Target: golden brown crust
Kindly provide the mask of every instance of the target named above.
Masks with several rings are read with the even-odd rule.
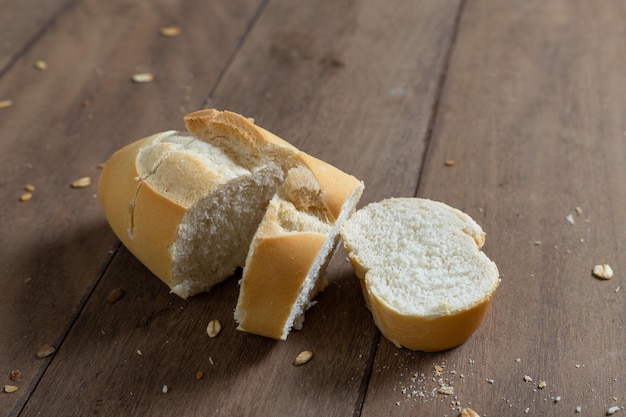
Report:
[[[326,235],[317,233],[293,232],[271,237],[264,237],[256,240],[252,255],[247,263],[244,278],[241,285],[238,309],[241,315],[238,329],[276,339],[286,339],[285,327],[293,306],[298,297],[305,279],[326,239]]]
[[[173,241],[179,223],[184,211],[181,207],[166,200],[141,181],[136,161],[140,149],[150,144],[162,134],[160,133],[135,142],[117,151],[105,164],[99,183],[98,195],[109,223],[115,234],[129,250],[134,255],[157,276],[169,285],[171,281],[171,257],[167,251],[169,244]],[[141,230],[140,234],[135,232]]]
[[[366,303],[372,313],[375,323],[385,337],[397,346],[427,352],[436,352],[450,349],[459,345],[466,341],[480,325],[489,308],[495,292],[495,288],[490,297],[467,309],[451,314],[432,317],[425,317],[406,315],[400,313],[368,290],[365,280],[360,280],[362,289]]]

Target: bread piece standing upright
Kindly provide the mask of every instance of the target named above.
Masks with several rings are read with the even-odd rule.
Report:
[[[298,159],[298,165],[288,171],[286,179],[270,202],[264,218],[253,239],[243,272],[239,297],[234,319],[240,324],[237,329],[277,339],[285,340],[292,328],[301,329],[306,309],[315,304],[312,298],[328,284],[324,273],[338,242],[340,226],[354,211],[363,191],[363,184],[356,178],[302,152]]]
[[[372,313],[375,323],[386,338],[396,345],[422,351],[439,351],[452,348],[464,342],[481,323],[489,307],[500,281],[496,265],[480,250],[484,243],[484,233],[478,224],[466,214],[439,202],[416,198],[391,198],[377,203],[373,203],[356,212],[342,227],[341,233],[348,257],[360,281],[366,303]]]

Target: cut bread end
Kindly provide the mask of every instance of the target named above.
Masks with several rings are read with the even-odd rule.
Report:
[[[480,249],[484,243],[484,234],[479,225],[466,214],[439,202],[415,198],[394,198],[371,204],[360,210],[343,225],[341,233],[348,257],[360,281],[365,300],[379,329],[394,344],[421,351],[439,351],[449,349],[463,343],[479,326],[488,309],[500,281],[497,267]]]
[[[243,273],[235,316],[239,330],[281,340],[285,340],[292,329],[301,329],[305,311],[316,303],[312,299],[327,286],[325,271],[339,240],[339,230],[342,223],[353,213],[363,191],[363,184],[356,179],[326,164],[318,163],[306,154],[304,158],[309,164],[289,170],[285,181],[271,201],[264,218],[253,239]],[[327,187],[323,184],[331,174],[343,186]],[[340,199],[342,203],[337,213],[333,207]],[[317,168],[309,170],[310,165]]]
[[[246,118],[233,113],[214,110],[205,110],[185,116],[189,132],[164,132],[133,143],[115,153],[105,165],[99,184],[99,197],[110,225],[118,237],[132,253],[176,294],[183,298],[205,291],[233,274],[237,267],[243,267],[251,240],[270,200],[283,180],[292,160],[298,153],[297,149],[268,132],[258,128]]]

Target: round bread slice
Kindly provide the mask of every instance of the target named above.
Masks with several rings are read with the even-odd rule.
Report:
[[[366,205],[342,225],[341,234],[350,261],[359,279],[366,303],[372,313],[375,323],[385,337],[399,347],[428,352],[447,350],[463,343],[479,326],[487,312],[500,281],[497,267],[481,250],[485,235],[480,226],[468,215],[443,203],[419,198],[393,198]]]

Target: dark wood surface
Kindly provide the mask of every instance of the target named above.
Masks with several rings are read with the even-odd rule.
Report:
[[[602,416],[611,406],[626,407],[626,303],[623,277],[626,240],[626,5],[621,2],[553,1],[331,1],[313,2],[282,0],[199,1],[73,0],[44,2],[0,0],[0,101],[11,100],[14,105],[0,110],[0,384],[17,386],[15,393],[0,392],[0,415],[275,416],[457,416],[461,407],[472,407],[482,416]],[[362,300],[358,283],[340,247],[327,272],[331,284],[306,316],[305,326],[281,343],[234,330],[238,275],[187,302],[176,297],[123,247],[109,229],[95,195],[100,163],[126,143],[158,131],[183,128],[182,114],[204,107],[215,107],[245,114],[304,150],[364,180],[366,188],[361,205],[392,196],[419,196],[443,201],[472,215],[487,231],[486,253],[498,264],[503,280],[482,327],[464,344],[450,351],[428,354],[399,349],[379,335]],[[609,263],[616,273],[608,282],[592,277],[592,267]],[[312,362],[295,368],[292,361],[302,349],[315,352]],[[213,340],[205,334],[210,319],[220,319],[224,330]],[[129,78],[137,72],[153,72],[154,82],[135,85]],[[81,190],[69,187],[73,179],[90,176],[94,184]],[[179,25],[180,37],[160,37],[159,29]],[[53,355],[39,359],[36,354],[44,344],[56,347]],[[37,187],[29,201],[18,201],[28,183]],[[113,304],[106,297],[120,287],[125,294]],[[452,396],[436,392],[442,385],[455,387]],[[49,64],[44,72],[33,67],[39,59]],[[13,370],[21,371],[18,382],[9,377]]]

